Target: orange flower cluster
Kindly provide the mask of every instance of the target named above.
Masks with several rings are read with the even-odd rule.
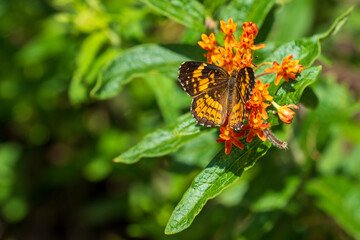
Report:
[[[250,143],[256,134],[263,142],[267,140],[265,134],[264,136],[263,130],[270,127],[270,123],[263,124],[268,119],[268,115],[266,111],[266,108],[271,105],[264,101],[272,101],[273,97],[269,95],[268,89],[270,85],[269,83],[263,84],[260,79],[258,79],[254,88],[252,96],[246,104],[246,109],[250,111],[250,115],[248,118],[248,123],[241,128],[249,131],[246,141]]]
[[[237,24],[230,18],[227,25],[224,21],[220,21],[220,27],[221,31],[225,34],[224,41],[224,47],[216,46],[216,42],[214,34],[212,32],[208,37],[205,33],[201,35],[202,40],[197,43],[204,49],[208,51],[208,53],[204,55],[207,59],[207,63],[213,63],[218,66],[223,67],[229,72],[236,68],[252,67],[256,66],[252,63],[253,55],[253,51],[265,47],[265,44],[258,45],[254,45],[254,40],[258,32],[258,28],[256,24],[251,22],[245,22],[242,27],[243,33],[239,38],[238,42],[233,34],[236,30]]]
[[[253,58],[253,51],[265,47],[266,44],[254,45],[254,40],[258,33],[258,28],[256,24],[251,22],[247,22],[243,23],[242,28],[243,32],[238,42],[233,34],[236,31],[237,25],[230,17],[227,24],[221,20],[220,23],[220,29],[225,34],[224,41],[224,47],[217,46],[214,34],[212,33],[208,36],[204,34],[201,35],[202,40],[197,43],[204,49],[208,51],[205,55],[208,63],[223,67],[230,73],[235,70],[247,67],[256,67],[252,62]],[[277,110],[280,120],[288,124],[292,122],[294,113],[290,108],[299,109],[294,103],[287,106],[280,106],[273,101],[273,97],[269,94],[268,90],[270,83],[263,84],[259,78],[254,88],[253,93],[246,105],[247,113],[246,112],[247,124],[242,126],[243,131],[235,132],[229,127],[227,119],[220,129],[220,135],[216,142],[225,142],[225,153],[229,154],[233,144],[242,150],[245,146],[238,139],[244,137],[249,144],[256,135],[263,141],[267,140],[264,130],[270,127],[270,123],[267,123],[268,115],[266,108],[273,105]],[[286,81],[296,78],[296,74],[300,73],[305,67],[299,64],[299,60],[292,61],[293,55],[284,58],[281,65],[274,61],[272,67],[265,69],[265,73],[260,75],[276,73],[275,84],[277,86],[283,77]],[[261,65],[269,65],[273,63],[264,63]],[[276,139],[272,135],[269,140]],[[249,133],[246,136],[246,130]],[[269,130],[266,134],[270,134]]]

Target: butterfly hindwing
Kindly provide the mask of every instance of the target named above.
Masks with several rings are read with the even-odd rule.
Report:
[[[231,104],[231,108],[230,106],[231,112],[229,118],[229,125],[235,130],[241,130],[245,116],[246,110],[245,105],[248,100],[252,94],[253,89],[255,84],[255,80],[254,73],[252,68],[243,68],[239,70],[237,77],[234,91],[234,95]]]
[[[192,97],[198,96],[204,93],[209,91],[214,88],[227,83],[229,76],[227,72],[223,69],[215,65],[194,61],[187,61],[182,64],[179,69],[179,75],[178,79],[187,94]]]
[[[191,112],[192,114],[199,124],[209,127],[219,126],[223,124],[226,118],[227,109],[226,109],[228,94],[225,88],[218,88],[212,89],[207,92],[200,95],[194,98],[191,105]]]

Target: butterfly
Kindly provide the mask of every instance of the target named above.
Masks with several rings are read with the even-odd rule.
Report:
[[[211,127],[223,125],[227,118],[229,126],[235,130],[240,130],[244,122],[246,110],[245,104],[249,99],[255,84],[254,69],[246,67],[234,70],[230,74],[222,68],[214,65],[196,61],[186,61],[180,66],[178,80],[187,94],[193,98],[191,105],[191,113],[199,124],[204,126]]]

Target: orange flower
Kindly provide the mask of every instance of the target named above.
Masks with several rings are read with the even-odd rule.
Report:
[[[258,107],[249,108],[251,109],[251,110],[250,114],[259,113],[264,120],[268,119],[268,115],[266,111],[266,108],[272,104],[268,104],[264,102],[261,102],[260,106]],[[247,106],[246,106],[247,108],[249,107]]]
[[[234,58],[234,60],[236,67],[240,68],[240,69],[245,67],[249,67],[251,68],[255,66],[252,62],[253,56],[252,50],[248,49],[247,50],[241,49],[237,49],[237,53]]]
[[[254,37],[256,37],[258,33],[258,28],[256,24],[251,22],[244,22],[242,26],[243,32],[247,32],[246,33],[254,35]]]
[[[246,104],[246,110],[251,110],[251,114],[260,113],[263,119],[267,119],[268,115],[266,111],[266,108],[271,105],[263,101],[271,101],[274,97],[270,96],[268,91],[269,83],[263,85],[260,79],[258,79],[253,90],[253,93],[249,100]]]
[[[253,91],[253,94],[252,95],[247,103],[247,109],[258,108],[263,103],[263,99],[261,93],[258,91]]]
[[[220,52],[218,51],[218,47],[216,47],[216,42],[215,37],[213,33],[212,32],[209,36],[209,37],[205,34],[203,34],[201,35],[202,41],[198,41],[199,46],[204,49],[208,51],[208,53],[203,56],[207,57],[207,62],[211,64],[212,63],[217,60],[218,55],[220,55]]]
[[[272,101],[273,99],[274,98],[270,95],[269,94],[268,89],[270,85],[269,83],[263,84],[261,80],[259,79],[258,79],[255,85],[253,92],[257,92],[261,93],[262,98],[267,101]]]
[[[213,56],[212,59],[212,60],[216,65],[221,67],[225,67],[226,69],[229,73],[233,71],[234,65],[234,60],[233,62],[234,56],[234,54],[232,49],[227,50],[227,49],[220,47],[218,47],[218,54]]]
[[[236,53],[235,59],[237,67],[242,68],[247,67],[251,67],[256,66],[252,63],[253,55],[253,51],[265,47],[265,44],[255,45],[254,44],[255,35],[252,33],[255,33],[257,28],[256,24],[252,23],[251,27],[244,29],[248,32],[243,32],[242,36],[239,37],[239,42],[235,44],[234,43],[234,47],[237,51],[237,55]]]
[[[228,24],[224,23],[226,22],[222,20],[220,22],[220,28],[222,32],[226,35],[224,39],[224,45],[226,49],[229,49],[233,47],[237,42],[233,34],[236,30],[237,26],[237,23],[234,23],[232,18],[229,18],[228,20]]]
[[[240,48],[245,49],[258,50],[265,47],[265,44],[255,45],[254,44],[255,35],[244,32],[239,38],[239,44],[237,46]]]
[[[288,55],[290,56],[284,58],[281,65],[274,61],[273,66],[264,70],[265,72],[272,73],[277,73],[277,75],[275,81],[275,85],[278,85],[281,79],[284,77],[285,81],[289,81],[289,78],[295,80],[296,76],[296,74],[301,72],[301,71],[306,68],[304,66],[299,64],[299,60],[296,60],[292,61],[293,57],[292,55]]]
[[[202,48],[206,50],[211,51],[216,49],[216,42],[215,37],[213,33],[212,32],[209,36],[209,37],[205,34],[203,34],[201,35],[202,41],[198,41],[198,43],[200,46]]]
[[[293,115],[295,115],[295,112],[290,109],[290,107],[295,109],[299,109],[298,105],[290,104],[287,106],[286,105],[280,106],[275,102],[273,101],[272,103],[273,105],[277,110],[280,120],[287,124],[289,124],[291,123],[293,119]]]
[[[248,123],[241,128],[245,130],[250,130],[247,137],[246,141],[250,143],[256,135],[263,141],[266,141],[267,139],[264,133],[262,131],[270,126],[270,123],[263,124],[264,121],[263,121],[260,113],[254,114],[256,113],[251,113],[250,116]]]
[[[224,23],[226,22],[222,20],[220,22],[220,28],[223,33],[227,35],[231,35],[235,32],[237,27],[237,23],[234,23],[232,18],[229,18],[228,20],[228,24]]]
[[[216,141],[219,143],[225,142],[225,154],[229,154],[231,150],[233,144],[239,148],[242,149],[244,149],[244,145],[237,139],[245,134],[247,132],[243,131],[239,132],[234,132],[227,124],[224,128],[224,125],[220,127],[220,131],[221,133]]]
[[[239,48],[242,49],[251,49],[254,42],[254,35],[246,33],[245,31],[239,38]]]

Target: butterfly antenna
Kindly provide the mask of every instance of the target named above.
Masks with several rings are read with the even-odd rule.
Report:
[[[252,61],[252,63],[257,69],[258,66],[254,63]],[[259,57],[257,56],[255,56],[255,59]]]

